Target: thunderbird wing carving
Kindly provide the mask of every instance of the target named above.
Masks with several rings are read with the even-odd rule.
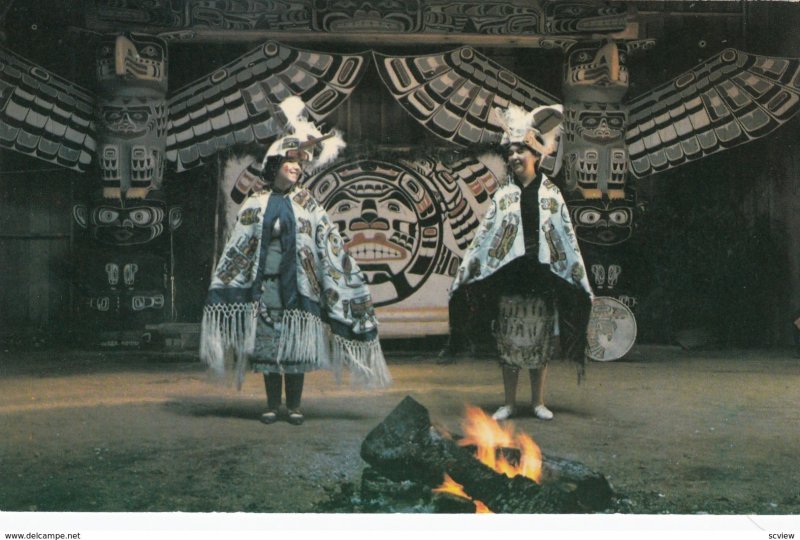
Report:
[[[347,98],[361,79],[369,60],[366,53],[340,55],[301,50],[270,41],[209,75],[179,90],[169,101],[169,118],[166,157],[181,171],[205,163],[216,152],[236,144],[263,143],[281,133],[285,120],[277,105],[285,98],[295,95],[304,100],[309,116],[318,121],[327,116]]]
[[[763,137],[790,119],[800,109],[800,60],[796,59],[760,56],[728,49],[671,81],[633,100],[629,105],[629,118],[626,139],[632,173],[639,178],[672,168],[723,150]]]
[[[556,103],[556,98],[515,75],[487,57],[467,46],[444,53],[416,56],[388,56],[374,53],[378,70],[383,81],[399,104],[419,122],[439,137],[460,145],[499,142],[503,131],[497,119],[490,113],[493,107],[506,108],[511,102],[530,110],[538,106]]]
[[[90,166],[96,150],[95,126],[93,121],[95,97],[88,91],[0,46],[0,146],[75,170],[85,172]]]

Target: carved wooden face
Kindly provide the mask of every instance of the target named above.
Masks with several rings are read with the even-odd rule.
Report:
[[[99,48],[97,64],[101,91],[98,96],[97,109],[98,164],[101,171],[104,194],[106,198],[119,198],[124,194],[129,198],[143,198],[148,190],[160,188],[163,178],[168,113],[166,97],[166,44],[156,37],[133,34],[124,36],[111,36],[103,40]]]
[[[151,192],[146,199],[115,199],[101,198],[97,200],[88,208],[84,205],[76,205],[73,211],[75,218],[79,225],[89,230],[93,238],[105,244],[127,246],[148,243],[159,237],[167,227],[174,231],[182,224],[182,213],[180,207],[174,207],[167,210],[167,204],[158,193]]]
[[[565,184],[568,191],[578,188],[585,199],[599,199],[604,196],[613,199],[621,199],[625,196],[624,192],[627,174],[628,153],[624,138],[628,112],[616,106],[578,103],[571,104],[565,115],[564,134],[566,142],[564,153]]]
[[[610,41],[589,41],[575,43],[567,49],[564,69],[563,90],[566,102],[620,103],[628,88],[627,49],[626,44]]]
[[[423,18],[419,0],[315,0],[312,4],[312,30],[328,32],[365,31],[414,32],[422,30]]]
[[[167,121],[166,100],[134,97],[108,96],[98,104],[98,139],[99,158],[98,163],[102,176],[102,182],[106,197],[119,197],[122,191],[157,189],[162,185],[166,144],[165,130]],[[140,193],[132,197],[142,197],[145,193]]]
[[[119,85],[134,81],[165,93],[167,89],[167,49],[166,42],[158,37],[144,34],[129,33],[124,35],[107,35],[101,41],[97,50],[97,70],[98,80],[102,88]]]
[[[581,240],[591,244],[608,246],[618,244],[631,237],[633,230],[633,203],[628,200],[609,201],[597,200],[576,200],[568,202],[573,224],[577,237]]]

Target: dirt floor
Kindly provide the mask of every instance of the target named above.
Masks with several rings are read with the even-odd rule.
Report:
[[[433,417],[456,433],[466,403],[493,410],[501,401],[500,371],[491,359],[460,357],[454,365],[436,365],[434,351],[395,351],[388,354],[395,384],[382,392],[357,391],[335,384],[328,372],[309,374],[304,395],[305,425],[297,427],[281,422],[267,427],[257,420],[265,405],[262,377],[249,374],[241,393],[210,384],[195,356],[126,352],[0,352],[0,511],[70,511],[309,512],[347,483],[357,483],[365,464],[358,455],[362,439],[408,394],[427,407]],[[672,347],[639,346],[625,361],[589,364],[587,380],[578,387],[573,366],[553,363],[548,382],[548,402],[556,417],[551,423],[524,416],[515,422],[538,442],[544,453],[575,459],[605,474],[621,497],[615,511],[638,513],[800,514],[800,471],[797,454],[800,438],[800,362],[787,351],[688,352]],[[524,402],[529,395],[525,376],[520,396]]]

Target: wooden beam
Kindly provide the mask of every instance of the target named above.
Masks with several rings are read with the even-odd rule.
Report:
[[[386,33],[372,32],[332,33],[303,31],[235,30],[192,29],[164,32],[162,28],[136,28],[137,32],[155,34],[173,43],[259,43],[269,40],[273,40],[288,44],[299,45],[323,43],[340,43],[352,45],[377,46],[441,45],[449,46],[467,46],[497,48],[551,48],[553,43],[565,40],[587,40],[612,38],[621,40],[628,39],[639,39],[639,24],[631,23],[625,31],[611,34],[538,35],[493,35],[458,33]],[[99,32],[119,32],[119,28],[96,25],[91,30]]]

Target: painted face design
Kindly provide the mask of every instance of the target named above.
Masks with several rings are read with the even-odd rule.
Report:
[[[309,187],[315,199],[321,202],[341,233],[344,245],[366,276],[377,306],[398,302],[412,294],[434,270],[434,263],[442,238],[442,221],[427,185],[417,173],[398,164],[383,162],[362,160],[342,164],[320,177],[315,178]]]
[[[312,24],[313,30],[328,32],[366,31],[415,32],[422,30],[423,18],[420,0],[319,0],[312,3]]]
[[[628,89],[627,48],[626,44],[618,44],[612,41],[591,41],[576,43],[567,50],[567,60],[564,67],[564,77],[563,86],[565,101],[576,102],[619,103]]]
[[[377,186],[365,181],[352,184],[349,190],[341,192],[331,199],[331,218],[338,226],[346,231],[346,247],[360,265],[388,266],[390,273],[400,272],[414,247],[414,240],[411,236],[415,231],[413,207],[411,201],[398,190],[387,184]],[[358,193],[364,193],[368,198],[356,197]]]
[[[594,104],[576,104],[565,114],[565,136],[569,143],[566,148],[564,161],[566,186],[569,191],[578,188],[585,199],[599,199],[605,196],[615,200],[624,198],[628,164],[628,154],[624,139],[627,117],[627,113],[619,108],[611,105],[601,106]]]
[[[604,202],[600,200],[595,201],[577,200],[568,202],[573,223],[577,237],[581,240],[591,244],[607,246],[618,244],[630,238],[633,231],[633,206],[628,200]]]

